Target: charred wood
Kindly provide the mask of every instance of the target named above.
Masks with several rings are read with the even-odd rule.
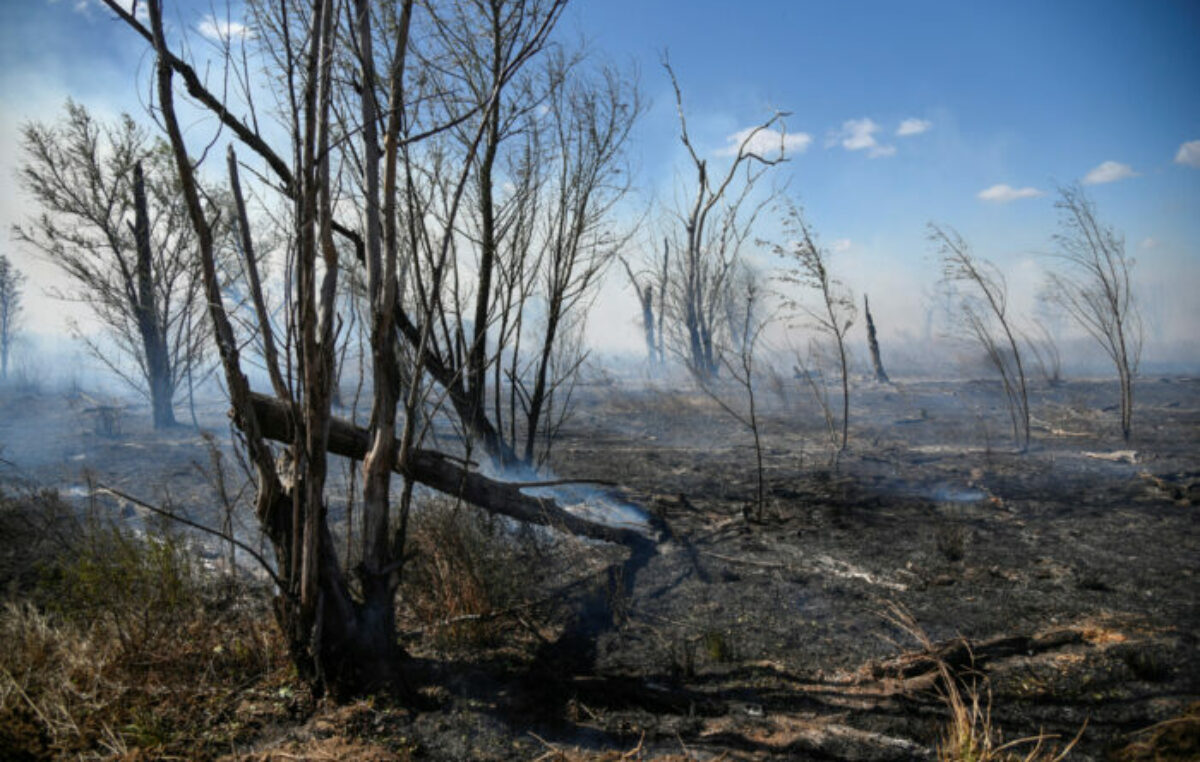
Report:
[[[557,506],[553,500],[531,496],[522,492],[530,485],[501,482],[472,471],[446,454],[424,449],[415,449],[410,453],[406,469],[396,464],[395,471],[438,491],[459,497],[490,512],[528,523],[550,527],[591,539],[626,545],[636,554],[652,554],[657,540],[631,528],[613,527],[582,519]],[[255,393],[251,395],[255,416],[263,436],[276,441],[291,442],[294,436],[293,415],[289,404],[273,397]],[[367,430],[335,417],[330,420],[327,448],[330,453],[360,460],[366,456],[371,444],[370,435]],[[653,522],[650,529],[657,534],[661,528]]]

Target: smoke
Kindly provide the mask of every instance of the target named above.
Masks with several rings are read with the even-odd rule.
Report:
[[[607,490],[593,484],[579,482],[525,487],[521,491],[529,496],[553,500],[559,507],[583,519],[615,528],[623,528],[650,532],[650,516],[641,508],[619,497],[611,490]],[[521,467],[500,468],[489,461],[481,465],[480,472],[499,482],[528,484],[563,481],[550,470],[537,471]]]

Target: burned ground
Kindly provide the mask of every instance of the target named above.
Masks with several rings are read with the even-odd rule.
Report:
[[[1195,516],[1200,496],[1200,380],[1150,377],[1139,383],[1134,440],[1126,446],[1118,435],[1114,383],[1080,381],[1034,390],[1034,443],[1028,453],[1014,453],[998,386],[989,383],[920,381],[855,386],[849,452],[834,458],[821,419],[801,391],[768,400],[763,426],[768,502],[761,522],[747,508],[755,493],[752,439],[702,394],[658,384],[599,384],[581,389],[578,410],[555,448],[557,474],[615,482],[606,492],[662,517],[671,535],[650,563],[615,574],[593,571],[621,555],[607,548],[537,541],[503,568],[516,577],[523,562],[538,570],[520,592],[466,623],[490,623],[467,636],[422,621],[400,604],[414,697],[401,706],[383,698],[340,707],[306,705],[285,674],[245,688],[223,716],[239,753],[273,756],[527,760],[555,752],[610,759],[632,749],[647,757],[909,759],[931,755],[945,721],[935,663],[894,621],[897,604],[940,646],[939,655],[991,702],[992,721],[1008,739],[1053,732],[1063,744],[1087,723],[1074,757],[1104,758],[1156,734],[1137,732],[1191,712],[1190,731],[1163,741],[1182,759],[1194,752],[1200,684],[1200,615],[1196,595],[1200,532]],[[5,393],[0,427],[10,491],[18,479],[80,495],[87,466],[95,478],[158,502],[167,500],[199,521],[220,522],[212,489],[196,466],[210,464],[205,442],[186,427],[155,435],[139,409],[126,411],[119,436],[104,436],[77,403],[59,395]],[[6,549],[6,577],[16,567],[23,545]],[[583,580],[554,601],[541,597],[572,580]],[[202,409],[207,423],[220,424],[220,408]]]

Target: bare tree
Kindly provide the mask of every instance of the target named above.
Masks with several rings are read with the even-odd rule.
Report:
[[[1012,322],[1007,310],[1007,285],[1003,274],[991,262],[975,257],[966,241],[954,229],[930,223],[928,227],[929,237],[942,257],[944,285],[949,289],[964,330],[984,350],[989,362],[1000,376],[1012,424],[1014,439],[1022,452],[1028,449],[1030,440],[1030,415],[1026,379],[1020,350]],[[961,283],[968,289],[962,293],[953,289]]]
[[[661,258],[650,258],[648,270],[637,274],[626,258],[621,256],[622,264],[641,305],[643,327],[647,348],[648,361],[653,365],[661,366],[665,363],[664,325],[670,268],[670,240],[664,237]]]
[[[869,306],[869,297],[864,293],[864,310],[868,339],[868,344],[876,379],[880,383],[891,383],[882,363],[875,325]]]
[[[741,339],[736,346],[726,347],[719,356],[730,377],[737,385],[744,396],[744,403],[726,397],[720,389],[716,376],[696,376],[699,386],[726,413],[750,432],[753,438],[756,463],[756,490],[754,504],[756,519],[762,521],[766,503],[766,489],[762,442],[756,395],[755,355],[762,333],[771,322],[771,318],[762,314],[763,308],[760,287],[753,273],[744,273],[741,279],[738,333]]]
[[[22,292],[25,276],[14,266],[6,255],[0,253],[0,379],[7,379],[10,355],[16,336],[18,321],[21,311]]]
[[[635,531],[595,524],[469,469],[461,456],[423,450],[429,408],[445,398],[467,436],[495,455],[503,445],[474,382],[500,354],[494,343],[476,360],[497,300],[484,261],[497,273],[506,217],[496,214],[490,242],[482,218],[499,179],[479,176],[491,143],[503,133],[503,93],[544,49],[563,4],[554,0],[492,0],[449,5],[330,0],[289,0],[251,5],[258,43],[280,101],[285,146],[276,150],[251,117],[241,118],[209,89],[164,33],[161,0],[148,0],[149,26],[141,23],[129,3],[105,0],[107,6],[154,47],[157,105],[181,180],[182,196],[198,242],[207,302],[237,425],[257,477],[256,513],[275,555],[276,615],[301,674],[319,688],[341,696],[394,684],[400,659],[395,632],[395,599],[404,565],[407,522],[415,482],[453,494],[499,514],[645,550],[654,544]],[[265,310],[256,309],[260,339],[276,349],[262,352],[276,390],[272,397],[254,393],[241,364],[242,340],[222,301],[211,211],[205,209],[175,106],[177,76],[193,99],[267,166],[264,192],[280,193],[288,277],[280,283],[288,319],[281,336],[271,332]],[[331,415],[334,365],[342,335],[337,317],[344,258],[365,268],[372,401],[368,428],[359,428]],[[326,481],[330,453],[361,461],[363,487],[355,545],[339,560],[328,522]],[[564,213],[542,217],[587,235],[546,235],[539,240],[585,253],[608,250],[602,235],[591,243],[603,205],[584,204],[563,185]],[[558,281],[566,305],[580,280],[575,276]],[[484,303],[483,328],[464,317]],[[554,137],[555,151],[575,157],[571,144]],[[399,506],[393,503],[392,474],[401,475]],[[255,257],[245,256],[244,277],[254,280]],[[239,228],[250,228],[249,214],[239,211]],[[480,212],[474,221],[465,210],[469,203]]]
[[[1138,368],[1143,338],[1143,328],[1132,288],[1131,274],[1134,263],[1126,254],[1124,236],[1098,220],[1094,204],[1079,186],[1059,187],[1060,232],[1055,237],[1059,258],[1067,269],[1049,275],[1049,297],[1058,304],[1101,345],[1117,370],[1120,389],[1121,430],[1125,442],[1131,439],[1134,398],[1133,384]]]
[[[788,114],[781,112],[739,135],[732,160],[724,171],[710,176],[708,160],[700,155],[690,137],[679,83],[668,61],[662,61],[673,85],[680,126],[680,139],[687,151],[695,174],[694,197],[689,206],[676,212],[680,229],[676,250],[680,252],[670,271],[667,298],[672,328],[673,351],[680,356],[694,376],[703,377],[717,374],[721,365],[719,349],[723,342],[720,331],[738,327],[728,321],[740,300],[732,281],[742,247],[769,198],[756,198],[753,191],[768,170],[785,161],[785,132],[776,129]],[[762,144],[772,142],[777,135],[778,146]]]
[[[620,261],[638,298],[641,307],[642,321],[648,360],[651,364],[657,363],[659,355],[656,334],[654,299],[655,291],[653,282],[640,281],[626,258],[621,256]]]
[[[209,335],[198,315],[202,309],[200,272],[195,252],[196,238],[187,220],[178,178],[165,145],[155,141],[128,116],[107,127],[96,122],[81,105],[68,101],[63,120],[54,126],[31,122],[22,127],[20,182],[42,209],[41,215],[13,229],[17,238],[40,252],[72,279],[76,289],[60,296],[87,303],[105,327],[120,354],[79,330],[75,331],[97,358],[150,400],[156,429],[175,424],[173,402],[182,377],[200,362]],[[209,215],[222,203],[218,192],[202,190]],[[121,361],[131,357],[136,369],[134,373]],[[218,224],[218,240],[226,229]]]
[[[1045,382],[1050,386],[1059,386],[1063,381],[1061,356],[1057,341],[1051,332],[1042,320],[1034,319],[1029,330],[1021,332],[1029,350],[1036,368]]]
[[[815,235],[800,206],[790,203],[786,206],[783,224],[783,232],[789,239],[787,243],[773,246],[775,253],[789,262],[789,266],[778,278],[781,282],[817,291],[821,298],[820,307],[813,308],[793,297],[784,296],[785,307],[805,316],[818,331],[832,338],[837,357],[842,394],[841,434],[839,452],[844,452],[848,444],[848,426],[850,401],[847,356],[845,339],[857,315],[854,299],[847,287],[831,275],[828,268],[830,253],[817,244]]]
[[[554,438],[569,411],[570,391],[584,357],[579,343],[571,340],[571,333],[582,329],[581,315],[589,305],[597,282],[626,239],[609,222],[610,212],[626,191],[629,176],[620,159],[631,127],[641,108],[635,87],[610,68],[591,78],[575,72],[562,54],[550,56],[546,80],[550,85],[546,95],[548,139],[538,141],[551,149],[544,161],[553,174],[539,187],[543,192],[534,198],[534,208],[540,211],[541,232],[533,240],[541,249],[539,303],[534,305],[542,316],[532,340],[532,353],[526,374],[520,373],[521,358],[516,346],[512,348],[510,381],[518,387],[524,401],[525,438],[521,460],[527,466],[545,463]],[[532,302],[522,301],[522,310],[528,310]]]

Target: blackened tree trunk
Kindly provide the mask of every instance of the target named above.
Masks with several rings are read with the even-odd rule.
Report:
[[[875,374],[876,380],[881,383],[890,383],[890,380],[882,364],[876,330],[872,315],[869,308],[869,297],[864,293],[864,307],[870,352]]]
[[[643,327],[649,362],[653,364],[662,361],[655,335],[654,296],[653,283],[640,284],[631,266],[625,258],[621,257],[621,262],[634,289],[638,296],[641,306]]]
[[[143,343],[154,428],[161,429],[176,424],[173,410],[174,384],[169,359],[165,326],[159,317],[154,294],[155,281],[151,245],[149,216],[142,165],[139,161],[134,168],[134,190],[135,216],[134,231],[136,246],[136,287],[135,314],[141,339]]]

